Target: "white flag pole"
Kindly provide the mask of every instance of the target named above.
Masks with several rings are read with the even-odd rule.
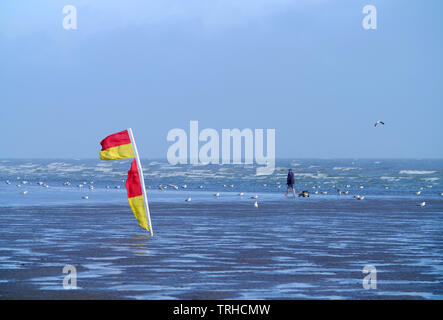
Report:
[[[140,179],[143,197],[146,211],[149,229],[152,238],[153,234],[153,233],[150,216],[150,212],[146,191],[144,180],[143,172],[138,152],[134,138],[133,133],[131,128],[128,129],[128,131],[130,139],[133,149],[136,160],[137,167]]]

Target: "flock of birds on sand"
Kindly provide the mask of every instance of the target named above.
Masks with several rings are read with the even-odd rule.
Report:
[[[162,191],[166,190],[169,187],[175,190],[180,190],[179,186],[173,184],[169,184],[165,186],[161,184],[157,187]],[[306,190],[302,190],[298,195],[300,197],[309,197],[310,193]],[[255,208],[258,208],[258,195],[254,195],[249,198],[255,200],[254,205]],[[349,194],[349,190],[342,191],[341,189],[337,189],[337,195],[343,195],[341,194],[347,195]],[[360,200],[364,200],[366,196],[358,195],[358,194],[353,196],[354,199]],[[374,125],[376,127],[380,125],[385,125],[385,121],[377,120]],[[43,187],[48,188],[49,186],[40,180],[37,184]],[[88,184],[85,180],[83,183],[77,185],[78,188],[82,188]],[[93,181],[89,181],[89,189],[94,191]],[[423,189],[422,186],[419,191],[415,192],[417,196],[420,196]],[[417,205],[423,207],[427,204],[424,200]],[[62,184],[69,187],[71,184],[68,180]],[[184,200],[188,203],[192,201],[192,197],[189,197]],[[224,185],[225,189],[227,187],[233,188],[235,186],[232,184],[230,185]],[[213,195],[217,198],[221,196],[219,192],[218,192]],[[185,184],[181,186],[182,189],[186,189],[189,187]],[[238,195],[242,198],[245,194],[241,191]],[[29,182],[25,180],[21,183],[26,186]],[[321,191],[321,195],[325,195],[329,192],[325,191]],[[6,184],[11,184],[12,181],[6,180]],[[90,198],[86,195],[81,197],[84,199]],[[121,189],[119,185],[118,185],[113,188],[117,189]],[[314,194],[319,194],[319,190],[315,190]],[[27,191],[23,191],[22,194],[25,195],[29,192]],[[201,185],[197,188],[202,189],[205,187]],[[108,184],[105,189],[109,189],[111,188]],[[20,184],[15,185],[20,188],[22,185]],[[277,182],[278,188],[282,186]],[[361,185],[359,188],[362,189],[365,187]],[[350,185],[346,185],[346,188],[350,188]],[[316,185],[311,188],[316,189]],[[443,192],[439,194],[443,197]],[[262,186],[266,187],[267,183]],[[16,179],[20,180],[20,176]],[[149,190],[152,187],[148,186]],[[318,185],[317,188],[321,188]],[[385,189],[389,189],[386,186]]]
[[[175,190],[184,189],[188,189],[188,185],[184,184],[179,187],[179,186],[172,184],[163,185],[161,184],[157,186],[159,190],[163,191],[169,188]],[[89,182],[84,181],[76,186],[78,188],[82,188],[87,187],[91,190],[94,190],[94,181]],[[311,188],[315,189],[314,194],[317,195],[327,195],[329,191],[322,191],[316,190],[321,188],[320,184]],[[249,198],[255,201],[253,205],[255,208],[259,208],[258,201],[259,195],[253,195]],[[298,193],[298,197],[310,197],[310,191],[304,190]],[[349,190],[336,189],[337,195],[349,195]],[[357,194],[353,196],[353,198],[360,201],[365,199],[365,196]],[[24,185],[29,185],[29,181],[25,180],[15,186],[20,188]],[[41,181],[36,184],[45,188],[49,188],[49,185]],[[420,190],[414,193],[419,197],[422,193],[425,187],[420,187]],[[422,201],[416,206],[423,207],[426,205],[426,201]],[[62,184],[65,186],[71,186],[71,181],[67,181]],[[234,188],[233,184],[228,185],[224,184],[223,187],[226,188]],[[213,196],[217,198],[221,197],[220,192],[216,192]],[[192,200],[191,196],[185,199],[185,202],[190,203]],[[240,197],[244,197],[246,193],[241,192],[237,194]],[[282,186],[279,181],[276,184],[279,190]],[[113,189],[119,189],[122,187],[120,185],[116,185]],[[204,189],[204,185],[199,185],[197,189]],[[85,199],[89,199],[88,195],[85,195],[80,198]],[[12,183],[10,180],[6,180],[5,183],[10,185]],[[111,185],[106,185],[105,189],[111,189]],[[351,185],[347,184],[345,187],[347,189],[351,188]],[[23,191],[22,194],[24,195],[28,194],[28,191]],[[364,189],[363,184],[358,187],[360,189]],[[263,184],[264,188],[268,186],[268,184]],[[151,186],[148,186],[148,190],[152,188]],[[443,192],[439,194],[443,197]],[[18,181],[21,177],[17,177]],[[388,189],[387,185],[384,189]],[[123,179],[122,182],[126,182]]]
[[[162,191],[163,191],[167,189],[167,187],[169,187],[175,190],[179,190],[180,189],[177,185],[169,184],[166,186],[165,186],[161,184],[157,187]],[[189,197],[185,199],[185,202],[191,202],[193,198]],[[233,188],[234,188],[234,185],[232,184],[228,186],[226,184],[222,186],[226,188],[228,187]],[[258,199],[258,195],[254,195],[250,198],[255,200]],[[218,192],[213,195],[218,198],[222,195]],[[189,187],[185,184],[181,186],[182,189],[186,189]],[[258,208],[258,201],[255,201],[254,203],[254,207]],[[245,193],[241,192],[237,195],[243,198],[244,194]],[[203,189],[204,187],[203,185],[199,185],[198,189]],[[264,186],[267,186],[267,184],[264,184]]]

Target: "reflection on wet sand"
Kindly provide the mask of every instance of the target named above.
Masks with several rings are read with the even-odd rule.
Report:
[[[441,290],[443,263],[442,254],[443,200],[433,202],[433,206],[425,209],[414,206],[413,200],[374,200],[358,203],[352,200],[340,202],[319,201],[275,202],[262,203],[259,211],[248,204],[228,203],[195,203],[191,209],[183,210],[184,204],[153,204],[152,209],[157,234],[152,238],[117,207],[92,206],[16,208],[0,209],[1,236],[0,241],[0,298],[38,297],[43,294],[55,298],[74,298],[195,299],[283,299],[303,298],[330,299],[357,299],[388,298],[443,299]],[[362,268],[368,264],[375,265],[379,273],[377,290],[363,290],[362,285]],[[69,264],[77,268],[79,290],[74,293],[63,290],[63,267]]]

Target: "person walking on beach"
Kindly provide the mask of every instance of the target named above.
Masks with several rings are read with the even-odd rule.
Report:
[[[288,175],[287,178],[287,183],[288,187],[286,192],[285,195],[286,196],[288,196],[290,189],[292,189],[293,195],[294,200],[296,197],[295,189],[294,188],[295,181],[294,172],[293,174],[292,169],[289,169]]]

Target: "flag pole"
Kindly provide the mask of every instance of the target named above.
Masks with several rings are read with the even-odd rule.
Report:
[[[136,145],[132,130],[133,129],[129,128],[128,131],[131,142],[136,160],[137,167],[141,184],[143,197],[146,210],[147,217],[149,229],[152,238],[153,232],[151,223],[150,212],[146,191],[144,180],[143,172],[142,168],[141,163]]]

